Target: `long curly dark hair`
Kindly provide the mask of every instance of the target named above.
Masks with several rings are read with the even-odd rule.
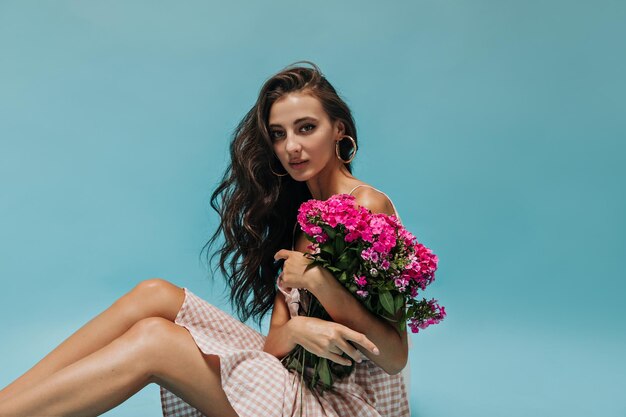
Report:
[[[274,152],[268,128],[269,113],[273,103],[288,93],[305,91],[318,99],[332,122],[339,120],[343,122],[345,133],[357,141],[357,132],[350,109],[315,64],[309,61],[298,61],[289,65],[266,81],[260,91],[257,101],[240,122],[233,133],[230,148],[231,164],[227,167],[219,185],[211,195],[210,205],[220,216],[219,226],[202,250],[207,249],[207,260],[210,267],[215,256],[219,254],[219,267],[230,289],[230,302],[242,322],[255,317],[260,328],[262,319],[271,308],[276,294],[276,275],[279,268],[273,264],[273,255],[282,248],[291,249],[293,228],[296,221],[297,210],[303,201],[313,198],[305,183],[296,181],[288,175],[280,177],[271,172],[281,173],[285,172]],[[343,159],[349,159],[351,142],[343,139],[340,143],[340,154]],[[209,251],[221,233],[224,237],[223,246],[209,257]],[[348,171],[353,172],[350,163],[344,164]]]

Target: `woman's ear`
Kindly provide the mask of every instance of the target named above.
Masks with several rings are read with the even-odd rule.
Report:
[[[345,133],[345,126],[343,122],[341,120],[337,120],[335,124],[336,124],[336,130],[339,136],[343,136]]]

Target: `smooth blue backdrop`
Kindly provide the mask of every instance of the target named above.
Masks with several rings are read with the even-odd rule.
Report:
[[[189,289],[229,312],[220,284],[212,288],[198,252],[218,223],[207,201],[226,164],[230,133],[254,101],[264,79],[299,58],[316,61],[353,109],[361,143],[354,174],[390,194],[407,226],[441,258],[436,281],[427,292],[448,307],[446,322],[411,337],[412,414],[427,417],[625,416],[625,347],[625,187],[626,7],[622,1],[325,1],[312,2],[0,1],[0,318],[0,386],[7,385],[70,334],[143,279],[160,276]],[[160,415],[158,389],[153,384],[106,416]]]

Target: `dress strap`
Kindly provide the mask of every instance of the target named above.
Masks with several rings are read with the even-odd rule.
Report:
[[[351,195],[353,191],[359,187],[363,186],[371,188],[383,194],[391,203],[394,210],[395,215],[401,223],[402,223],[401,219],[393,202],[385,193],[379,190],[372,186],[364,184],[359,184],[352,189],[349,194]]]

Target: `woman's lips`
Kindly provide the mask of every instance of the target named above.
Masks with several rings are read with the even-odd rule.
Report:
[[[291,163],[289,164],[292,168],[297,170],[302,169],[308,164],[308,161],[302,161],[304,162],[296,163]]]

